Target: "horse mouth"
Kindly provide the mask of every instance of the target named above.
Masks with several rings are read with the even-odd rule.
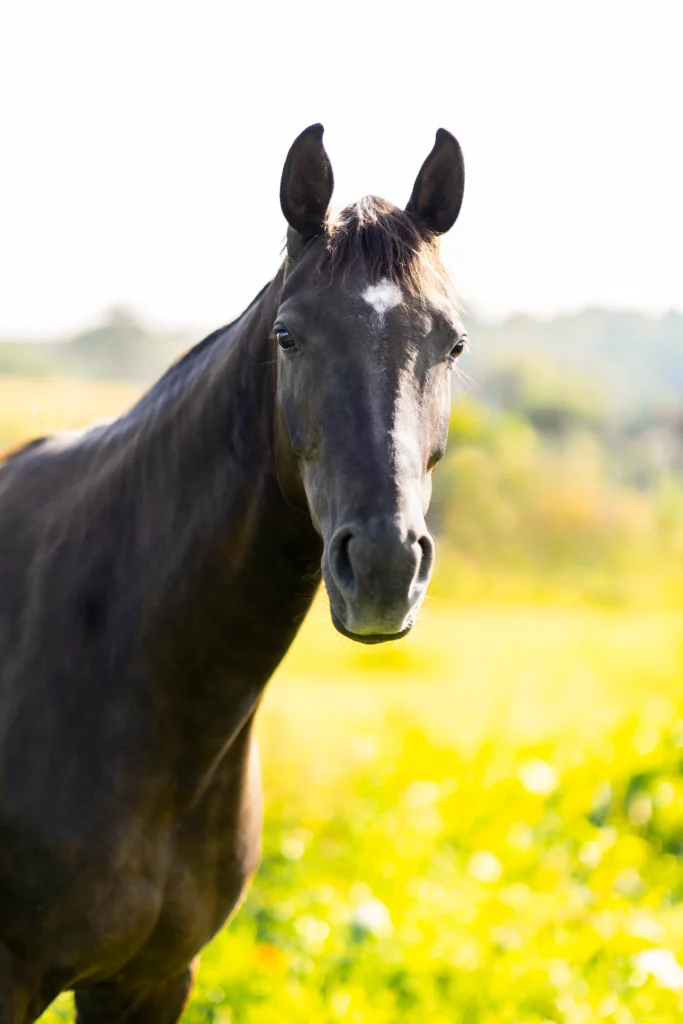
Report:
[[[375,645],[394,640],[399,640],[406,636],[411,630],[413,626],[413,620],[399,632],[391,633],[379,633],[359,634],[349,631],[341,622],[333,608],[331,608],[331,618],[334,626],[340,634],[353,641],[367,645]]]

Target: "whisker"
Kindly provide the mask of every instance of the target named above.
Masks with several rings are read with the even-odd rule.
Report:
[[[456,367],[456,376],[466,387],[480,389],[481,383],[471,376],[466,372]]]

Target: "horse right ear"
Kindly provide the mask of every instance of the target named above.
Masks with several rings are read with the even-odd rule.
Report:
[[[416,180],[406,211],[414,216],[435,234],[443,234],[453,226],[459,214],[463,198],[465,174],[463,157],[461,147],[453,135],[441,127],[437,132],[434,147],[424,162]]]
[[[305,129],[296,139],[290,148],[283,170],[280,189],[281,210],[290,226],[304,241],[322,232],[334,185],[332,167],[322,142],[323,124],[315,124]]]

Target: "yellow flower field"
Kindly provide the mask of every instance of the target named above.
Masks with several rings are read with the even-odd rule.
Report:
[[[606,1021],[629,1024],[651,1018],[674,1024],[683,1012],[683,778],[683,729],[678,701],[683,668],[683,621],[676,613],[547,609],[534,607],[431,607],[411,640],[382,650],[360,648],[334,635],[321,600],[267,693],[259,725],[267,796],[264,862],[243,909],[204,954],[197,995],[185,1018],[189,1022],[391,1022],[408,1019],[479,1024],[571,1024]],[[67,996],[44,1020],[71,1019]]]

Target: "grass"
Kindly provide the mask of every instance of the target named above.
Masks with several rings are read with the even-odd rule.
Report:
[[[127,383],[60,379],[26,379],[0,376],[0,451],[34,437],[69,428],[81,428],[95,420],[116,416],[133,403],[141,392],[141,387]]]
[[[267,693],[259,723],[266,795],[264,861],[242,910],[204,952],[196,995],[184,1018],[187,1024],[303,1024],[425,1022],[432,1024],[630,1024],[676,1022],[683,1017],[683,668],[683,619],[678,608],[657,607],[655,600],[623,608],[582,604],[461,604],[448,599],[449,582],[443,575],[414,635],[400,644],[371,649],[345,642],[333,632],[323,600],[317,604]],[[136,389],[70,384],[0,382],[1,435],[8,443],[48,426],[74,426],[128,404]],[[51,1024],[72,1018],[68,995],[42,1018]],[[15,412],[3,401],[10,389]]]

